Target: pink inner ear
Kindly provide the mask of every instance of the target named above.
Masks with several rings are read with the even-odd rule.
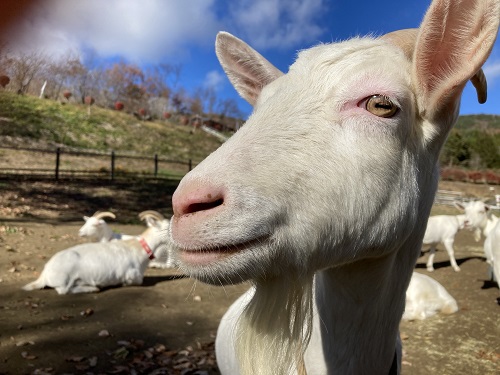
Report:
[[[216,52],[219,60],[230,81],[241,96],[252,105],[254,105],[263,87],[265,86],[283,74],[261,55],[244,42],[228,33],[219,33],[217,37],[216,48]]]
[[[420,92],[424,108],[431,107],[439,112],[449,111],[458,108],[458,102],[463,88],[468,80],[472,78],[485,62],[491,50],[498,30],[499,18],[499,6],[498,1],[479,1],[469,0],[460,2],[460,6],[444,0],[434,0],[422,23],[416,46],[414,61],[414,73]]]

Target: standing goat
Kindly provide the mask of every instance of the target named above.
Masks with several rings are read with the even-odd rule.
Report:
[[[468,224],[474,228],[480,229],[485,237],[484,248],[485,257],[490,268],[489,272],[491,277],[499,283],[500,283],[500,219],[493,214],[490,206],[481,201],[471,201],[460,205],[460,206],[464,211],[467,218]]]
[[[109,226],[103,218],[109,217],[115,219],[116,217],[112,212],[106,211],[107,212],[96,211],[92,217],[84,216],[83,219],[85,220],[85,224],[79,229],[79,236],[88,238],[92,242],[106,242],[114,240],[121,240],[132,239],[137,236],[135,236],[118,233],[115,233]]]
[[[465,215],[438,215],[429,217],[425,233],[422,244],[431,246],[428,260],[426,265],[427,271],[431,272],[435,271],[433,265],[436,250],[436,246],[440,243],[443,243],[449,256],[451,265],[456,272],[460,271],[460,268],[457,263],[455,258],[453,245],[455,237],[459,230],[464,228],[466,219]]]
[[[104,243],[93,243],[81,244],[56,253],[45,265],[38,279],[26,285],[22,289],[27,291],[47,287],[55,288],[58,294],[98,292],[103,287],[118,285],[138,285],[142,284],[144,273],[150,260],[154,258],[157,253],[161,252],[165,244],[165,237],[168,232],[169,227],[168,223],[148,217],[149,228],[142,234],[140,238],[120,241],[112,241]]]
[[[365,37],[332,44],[322,44],[301,52],[285,75],[246,43],[223,31],[217,35],[216,51],[222,66],[236,89],[255,108],[248,122],[225,143],[183,178],[174,194],[171,233],[181,270],[202,281],[214,284],[238,283],[250,279],[256,287],[240,298],[249,302],[229,310],[234,313],[219,330],[216,349],[221,374],[391,374],[400,372],[401,351],[398,329],[405,306],[405,293],[422,246],[422,241],[437,186],[439,153],[458,115],[462,91],[468,80],[473,80],[481,101],[485,100],[485,81],[481,68],[489,55],[497,35],[500,17],[500,2],[496,0],[433,0],[419,29],[398,31],[378,38]]]

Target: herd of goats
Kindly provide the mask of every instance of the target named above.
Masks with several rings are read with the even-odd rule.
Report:
[[[96,292],[105,287],[119,285],[138,285],[142,284],[145,271],[148,266],[166,268],[174,266],[167,234],[171,221],[156,211],[148,210],[140,213],[139,218],[146,223],[147,227],[141,235],[137,236],[115,233],[103,218],[116,218],[112,212],[97,212],[91,217],[84,216],[85,224],[79,229],[79,236],[88,238],[91,242],[80,244],[61,251],[55,254],[46,264],[38,279],[24,286],[24,290],[41,289],[45,287],[52,287],[60,294]]]
[[[138,216],[147,225],[147,229],[140,235],[130,235],[114,231],[104,218],[116,219],[115,213],[107,211],[97,211],[91,216],[83,216],[85,222],[78,232],[79,236],[88,239],[89,243],[80,244],[58,252],[47,263],[38,279],[24,286],[24,290],[41,289],[47,287],[53,288],[60,294],[96,292],[105,287],[120,285],[141,285],[147,268],[176,268],[171,240],[168,234],[170,220],[156,210],[142,211]],[[482,201],[471,201],[466,203],[454,202],[455,206],[465,213],[457,215],[437,215],[429,217],[422,245],[430,246],[426,267],[429,272],[434,272],[434,259],[438,243],[444,245],[449,257],[451,266],[457,272],[461,270],[456,261],[453,246],[456,234],[462,229],[472,230],[478,243],[484,235],[484,252],[488,266],[488,278],[495,282],[500,274],[500,219],[492,213],[492,207]],[[403,320],[423,320],[439,312],[449,314],[459,311],[457,302],[440,283],[428,276],[414,272],[406,293],[406,307]]]

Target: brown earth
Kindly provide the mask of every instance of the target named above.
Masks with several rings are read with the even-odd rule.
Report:
[[[137,222],[136,213],[145,209],[157,209],[166,214],[170,213],[170,198],[176,184],[162,183],[115,184],[62,182],[56,184],[18,180],[0,182],[0,323],[0,374],[97,374],[101,373],[174,374],[218,374],[213,353],[213,342],[219,320],[229,306],[248,286],[215,287],[196,282],[174,270],[147,270],[143,286],[111,288],[98,293],[60,296],[53,290],[23,292],[19,287],[36,278],[45,263],[52,254],[82,241],[76,233],[82,223],[81,216],[91,214],[98,209],[110,209],[117,213],[117,221],[111,225],[118,231],[133,234],[141,233],[143,226]],[[423,321],[403,322],[401,328],[404,350],[403,375],[446,374],[498,374],[500,367],[500,308],[495,301],[500,294],[496,284],[486,282],[486,270],[481,243],[475,243],[470,232],[463,231],[457,236],[455,247],[457,260],[462,270],[456,274],[452,269],[442,246],[438,247],[434,276],[457,299],[460,311],[450,316],[439,315]],[[464,191],[468,196],[489,197],[493,193],[487,186],[444,184],[443,189]],[[459,213],[455,209],[438,206],[432,213]],[[417,263],[417,272],[425,273],[426,253]]]

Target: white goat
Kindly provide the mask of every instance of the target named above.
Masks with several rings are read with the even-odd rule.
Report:
[[[466,219],[465,215],[438,215],[429,217],[423,241],[423,245],[431,245],[429,257],[427,263],[427,270],[430,272],[434,271],[433,264],[436,250],[436,246],[440,243],[443,243],[449,256],[451,265],[456,272],[460,271],[460,268],[457,263],[455,258],[453,245],[455,237],[459,230],[464,228]]]
[[[458,306],[456,301],[439,282],[429,276],[414,272],[410,281],[409,287],[406,292],[406,300],[405,309],[402,320],[422,320],[432,316],[439,312],[446,314],[451,314],[458,311]]]
[[[175,267],[175,265],[172,252],[173,252],[173,248],[170,240],[166,239],[167,242],[163,248],[163,250],[156,255],[155,259],[148,263],[148,267],[153,268],[160,268],[162,269]],[[140,220],[145,221],[149,226],[147,218],[152,217],[159,221],[164,221],[166,225],[170,226],[170,220],[165,218],[162,214],[156,211],[152,210],[147,210],[140,213],[139,216]]]
[[[153,259],[156,253],[160,252],[165,245],[164,238],[168,230],[168,223],[149,218],[149,227],[139,239],[121,240],[102,243],[93,243],[81,244],[56,253],[45,265],[43,270],[37,280],[26,285],[22,289],[27,291],[47,287],[55,288],[58,294],[97,292],[104,287],[116,285],[138,285],[142,284],[144,272],[150,259]]]
[[[171,222],[171,233],[181,270],[202,281],[215,284],[235,283],[252,279],[256,292],[243,295],[250,300],[244,310],[235,308],[230,324],[219,328],[234,345],[215,349],[222,374],[375,374],[391,374],[400,372],[401,350],[398,329],[405,306],[405,296],[421,247],[439,176],[437,167],[440,150],[458,116],[461,94],[468,80],[473,79],[481,101],[485,100],[484,74],[478,73],[489,55],[497,34],[500,17],[500,2],[496,0],[471,0],[463,1],[433,0],[419,29],[395,32],[379,38],[356,38],[341,43],[323,44],[301,52],[287,74],[281,72],[244,42],[227,33],[218,33],[215,52],[235,89],[255,108],[248,122],[225,143],[183,178],[173,196],[174,215]]]
[[[464,210],[469,226],[480,229],[485,237],[485,241],[483,246],[486,259],[490,267],[489,274],[498,282],[500,282],[500,219],[493,214],[490,206],[481,201],[472,201],[459,205]]]
[[[83,219],[85,220],[85,224],[79,229],[79,236],[89,238],[93,242],[106,242],[114,240],[123,240],[132,239],[137,236],[128,235],[119,233],[115,233],[109,226],[103,218],[108,217],[115,219],[116,217],[113,213],[106,211],[107,212],[96,211],[92,217],[84,216]]]

